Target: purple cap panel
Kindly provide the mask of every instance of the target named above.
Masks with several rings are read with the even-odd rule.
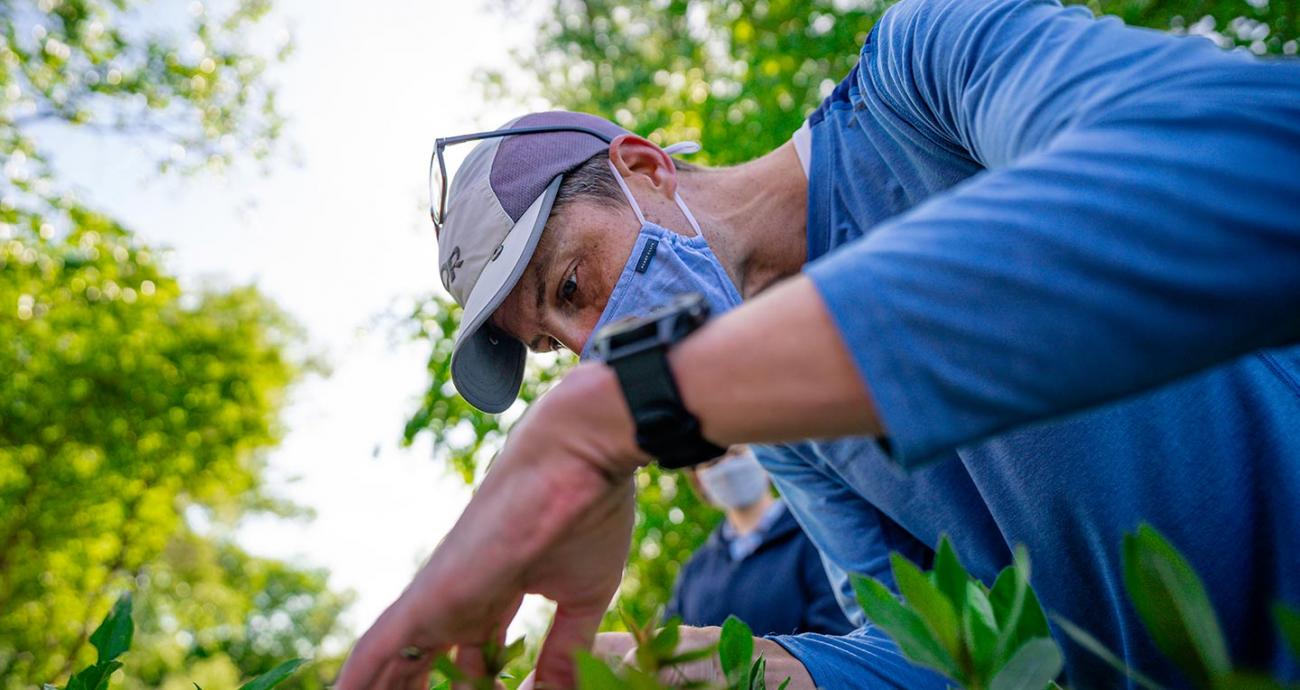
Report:
[[[511,136],[501,142],[491,167],[490,184],[502,207],[513,221],[517,221],[547,187],[556,176],[569,173],[590,158],[608,147],[608,143],[595,136],[579,132],[558,132],[552,133]],[[609,121],[589,114],[563,111],[551,111],[526,115],[511,124],[515,127],[565,125],[581,126],[606,134],[610,139],[629,132]]]

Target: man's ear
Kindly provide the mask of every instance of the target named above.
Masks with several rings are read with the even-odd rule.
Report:
[[[671,156],[658,146],[643,138],[633,134],[622,134],[611,141],[609,152],[610,160],[619,174],[629,181],[639,178],[666,199],[672,200],[676,192],[676,170]]]

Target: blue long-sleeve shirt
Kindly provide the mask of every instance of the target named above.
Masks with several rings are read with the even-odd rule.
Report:
[[[988,582],[1009,560],[1011,544],[1025,543],[1036,564],[1033,584],[1047,607],[1089,630],[1133,665],[1174,686],[1184,682],[1152,646],[1124,593],[1119,564],[1119,539],[1142,521],[1151,522],[1181,548],[1205,579],[1238,663],[1297,678],[1267,614],[1273,600],[1300,601],[1300,349],[1259,350],[1300,340],[1300,66],[1223,52],[1206,41],[1135,29],[1045,0],[905,0],[883,16],[864,47],[859,65],[811,118],[808,273],[823,297],[889,430],[891,459],[868,439],[794,444],[760,455],[797,516],[835,570],[881,571],[884,552],[900,544],[919,561],[946,531],[973,572]],[[872,629],[837,643],[778,637],[826,687],[890,687],[872,659],[889,646]],[[1066,642],[1070,687],[1113,687],[1125,684],[1095,658]]]

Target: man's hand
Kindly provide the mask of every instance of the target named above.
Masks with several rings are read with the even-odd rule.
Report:
[[[754,641],[755,655],[765,657],[767,687],[778,687],[787,679],[791,680],[786,690],[816,690],[811,677],[801,663],[780,645],[772,641],[756,637]],[[675,685],[697,684],[724,684],[725,680],[717,654],[705,658],[662,670],[658,679],[662,682]],[[628,633],[602,633],[596,637],[593,654],[615,667],[636,665],[635,639]],[[718,644],[722,628],[680,626],[680,639],[676,650],[678,654]],[[520,686],[519,690],[534,690],[534,680],[531,675]]]
[[[558,609],[539,658],[537,677],[548,688],[573,686],[572,653],[590,647],[603,614],[618,585],[633,526],[633,470],[650,460],[635,447],[633,422],[612,370],[598,364],[580,366],[537,402],[516,427],[464,513],[410,585],[356,644],[337,681],[339,690],[385,689],[420,690],[426,687],[431,658],[456,646],[458,663],[472,666],[482,642],[501,640],[525,593],[536,593],[555,601]]]

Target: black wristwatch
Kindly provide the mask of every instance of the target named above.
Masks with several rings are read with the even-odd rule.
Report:
[[[691,466],[722,456],[726,450],[702,437],[698,420],[683,404],[667,360],[668,350],[704,323],[709,318],[709,304],[700,294],[688,292],[643,316],[626,319],[608,325],[594,335],[596,355],[614,369],[636,424],[636,438],[641,449],[657,459],[662,468],[677,469]]]

